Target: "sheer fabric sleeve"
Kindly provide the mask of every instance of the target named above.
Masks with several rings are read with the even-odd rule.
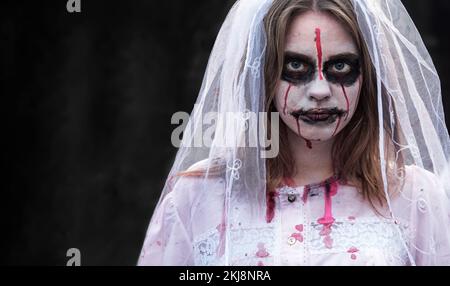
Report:
[[[409,212],[410,230],[410,238],[409,245],[410,251],[417,266],[450,265],[450,202],[446,194],[445,189],[438,177],[430,172],[418,167],[408,167],[407,182],[405,186],[407,188],[402,195],[403,201],[402,210],[398,211],[404,215]]]
[[[184,204],[179,204],[180,198],[176,198],[183,195],[179,193],[188,190],[191,186],[187,180],[180,180],[173,191],[167,194],[157,206],[155,209],[153,216],[149,225],[138,262],[138,266],[153,265],[178,265],[180,266],[192,264],[192,242],[190,226],[187,222],[189,221],[188,204],[186,200]]]

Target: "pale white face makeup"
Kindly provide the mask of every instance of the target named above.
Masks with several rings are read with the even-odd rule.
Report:
[[[316,142],[330,140],[340,132],[348,123],[355,112],[358,103],[362,78],[360,71],[360,60],[357,48],[351,36],[337,20],[328,14],[310,11],[296,17],[291,23],[286,35],[284,67],[282,76],[278,83],[275,105],[283,121],[292,131],[305,140],[310,149]]]

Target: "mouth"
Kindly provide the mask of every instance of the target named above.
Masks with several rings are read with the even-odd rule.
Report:
[[[300,119],[306,123],[314,125],[315,124],[330,124],[334,123],[337,119],[346,115],[346,112],[337,108],[321,108],[319,109],[314,109],[304,110],[302,109],[292,112],[291,115],[298,120]]]

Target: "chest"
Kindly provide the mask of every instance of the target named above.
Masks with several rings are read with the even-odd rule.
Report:
[[[342,196],[336,196],[332,198],[332,204],[331,214],[334,220],[332,224],[324,224],[320,219],[326,216],[325,201],[325,195],[321,193],[312,193],[306,201],[296,189],[289,189],[279,193],[275,200],[273,220],[269,223],[262,221],[254,221],[247,216],[243,205],[235,207],[231,217],[232,221],[228,237],[228,244],[224,246],[224,235],[216,227],[197,235],[194,239],[194,260],[197,265],[221,265],[226,264],[226,256],[230,265],[293,265],[408,265],[408,259],[404,241],[402,237],[408,230],[407,224],[397,225],[390,220],[376,215],[370,207],[356,195],[349,192]]]

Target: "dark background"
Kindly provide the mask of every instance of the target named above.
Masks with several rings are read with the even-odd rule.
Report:
[[[110,1],[81,0],[83,12],[70,14],[66,11],[66,0],[54,1],[7,1],[1,4],[1,14],[2,148],[3,177],[1,181],[1,264],[16,265],[66,265],[66,250],[73,247],[81,249],[81,265],[134,265],[137,260],[149,220],[176,152],[170,141],[170,134],[174,127],[169,121],[173,113],[179,111],[190,112],[198,93],[208,57],[217,33],[234,0]],[[450,13],[450,0],[403,0],[429,49],[441,77],[446,113],[450,112],[449,90],[449,44],[447,20]]]

